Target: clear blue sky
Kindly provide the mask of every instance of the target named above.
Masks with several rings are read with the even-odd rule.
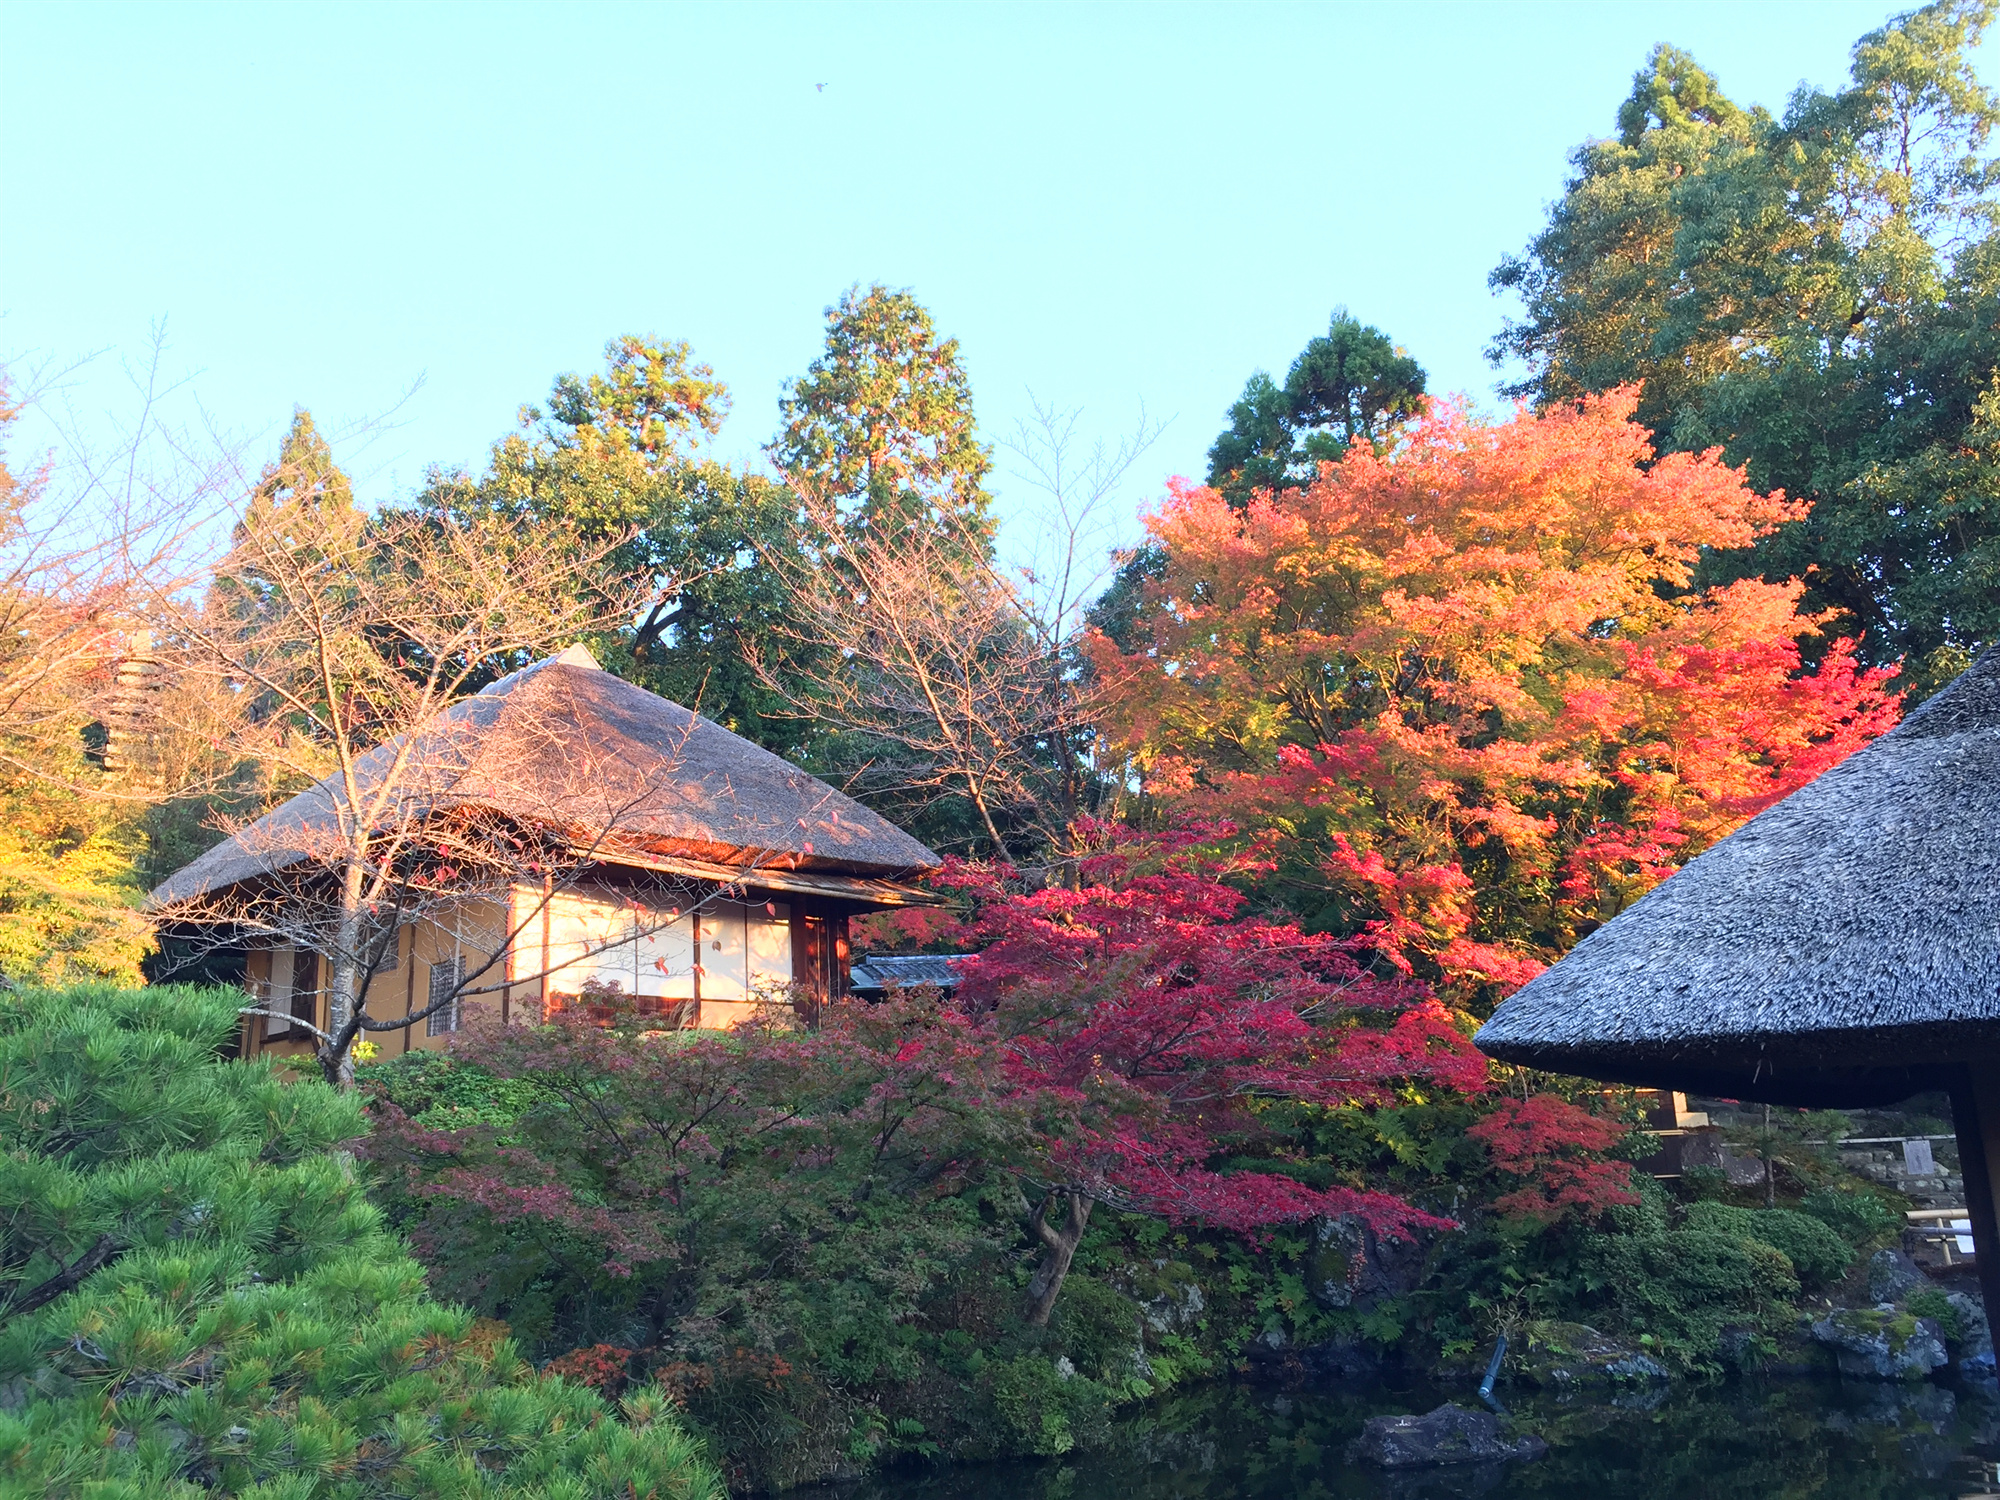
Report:
[[[1893,12],[1881,3],[1006,5],[49,4],[0,6],[0,343],[10,355],[114,350],[75,393],[84,406],[113,401],[115,362],[161,317],[208,410],[273,446],[295,402],[336,423],[383,409],[421,377],[395,428],[359,457],[364,494],[406,492],[430,462],[471,466],[558,371],[592,367],[607,337],[630,330],[684,337],[730,383],[736,402],[721,451],[748,458],[775,428],[778,388],[817,352],[824,307],[856,280],[911,287],[963,346],[986,436],[1009,430],[1030,388],[1116,433],[1139,407],[1174,421],[1131,488],[1137,505],[1171,473],[1195,473],[1251,369],[1280,371],[1341,303],[1409,347],[1442,389],[1490,400],[1495,377],[1481,355],[1506,310],[1485,288],[1487,271],[1534,232],[1578,142],[1604,132],[1652,43],[1689,48],[1739,101],[1779,106],[1800,81],[1838,86],[1852,41]]]

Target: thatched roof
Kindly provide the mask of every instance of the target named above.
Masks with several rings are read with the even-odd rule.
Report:
[[[1503,1060],[1602,1079],[1782,1103],[1877,1103],[1943,1084],[1951,1067],[2000,1056],[2000,648],[1994,649],[1894,729],[1753,819],[1577,945],[1571,953],[1504,1003],[1476,1037],[1477,1046]]]
[[[683,707],[604,672],[581,646],[512,674],[440,714],[410,741],[402,806],[422,811],[485,806],[526,822],[558,828],[586,847],[605,829],[612,830],[600,856],[615,863],[623,850],[639,861],[674,856],[715,865],[892,879],[938,866],[939,856],[865,807],[789,763]],[[331,843],[341,799],[339,779],[330,776],[183,868],[153,893],[154,906],[167,907],[311,860]],[[358,765],[363,788],[383,786],[402,738],[370,751]]]

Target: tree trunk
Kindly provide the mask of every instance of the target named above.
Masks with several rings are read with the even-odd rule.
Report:
[[[327,979],[328,1015],[327,1033],[332,1040],[321,1046],[321,1065],[327,1081],[344,1090],[355,1086],[351,1039],[345,1035],[354,1014],[359,968],[355,960],[362,924],[362,897],[365,872],[359,863],[350,863],[344,874],[341,903]]]
[[[1077,1192],[1058,1190],[1051,1192],[1037,1210],[1031,1225],[1044,1250],[1044,1256],[1028,1287],[1022,1315],[1031,1327],[1045,1327],[1085,1230],[1093,1205],[1090,1199]],[[1066,1205],[1061,1228],[1050,1226],[1049,1212],[1059,1199]]]
[[[1008,849],[998,830],[979,783],[972,776],[966,775],[968,789],[993,845],[993,858],[997,863],[1006,864],[1011,862]]]

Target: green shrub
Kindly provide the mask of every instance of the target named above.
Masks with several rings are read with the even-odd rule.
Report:
[[[627,1403],[625,1423],[592,1391],[535,1377],[501,1330],[427,1298],[422,1273],[362,1194],[344,1144],[361,1130],[359,1101],[311,1080],[288,1083],[267,1063],[231,1063],[220,1054],[237,1029],[237,994],[163,989],[34,991],[0,997],[0,1198],[15,1209],[0,1220],[0,1495],[105,1500],[253,1493],[286,1500],[360,1500],[374,1496],[588,1500],[639,1493],[721,1500],[719,1480],[656,1392]],[[66,1266],[96,1266],[71,1286]]]
[[[1780,1249],[1789,1259],[1803,1286],[1821,1286],[1841,1276],[1854,1260],[1854,1248],[1817,1217],[1788,1209],[1748,1209],[1710,1202],[1692,1204],[1685,1214],[1685,1228],[1737,1235]]]
[[[1644,1234],[1664,1232],[1671,1228],[1671,1199],[1659,1180],[1644,1172],[1635,1172],[1632,1177],[1632,1190],[1639,1201],[1635,1204],[1614,1206],[1607,1213],[1607,1219],[1617,1231],[1627,1234]]]
[[[1119,1388],[1142,1376],[1138,1357],[1143,1350],[1138,1309],[1131,1298],[1093,1278],[1072,1272],[1066,1283],[1050,1328],[1062,1350],[1078,1371],[1108,1385]]]
[[[1936,1286],[1925,1286],[1911,1293],[1904,1304],[1907,1312],[1916,1317],[1927,1317],[1935,1320],[1946,1339],[1955,1343],[1963,1340],[1968,1331],[1957,1307],[1953,1305],[1944,1291]]]
[[[1720,1166],[1698,1164],[1686,1168],[1679,1179],[1679,1189],[1682,1197],[1690,1202],[1719,1201],[1725,1197],[1728,1187],[1727,1174]]]
[[[1882,1239],[1899,1226],[1900,1221],[1896,1211],[1875,1194],[1864,1189],[1848,1190],[1828,1186],[1817,1188],[1807,1194],[1801,1205],[1802,1211],[1825,1224],[1848,1243],[1858,1248],[1865,1248]]]
[[[990,1386],[993,1403],[1015,1451],[1053,1457],[1098,1440],[1106,1423],[1110,1403],[1106,1391],[1097,1382],[1063,1369],[1043,1354],[1025,1353],[992,1368]]]
[[[445,1052],[418,1050],[393,1059],[362,1065],[357,1070],[357,1081],[365,1088],[377,1088],[423,1127],[434,1130],[449,1130],[472,1125],[511,1126],[536,1102],[536,1090],[517,1080],[499,1078],[486,1068]]]
[[[1690,1228],[1656,1235],[1602,1236],[1584,1251],[1586,1281],[1594,1293],[1621,1313],[1633,1333],[1652,1333],[1673,1354],[1688,1364],[1713,1362],[1724,1326],[1749,1324],[1762,1327],[1783,1313],[1800,1288],[1786,1254],[1768,1244],[1730,1233]]]

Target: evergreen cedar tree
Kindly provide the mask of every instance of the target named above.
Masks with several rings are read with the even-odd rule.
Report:
[[[1908,685],[1925,694],[1957,674],[1981,645],[2000,638],[2000,515],[1989,502],[2000,466],[2000,169],[1989,154],[2000,98],[1979,79],[1972,54],[1992,16],[1992,0],[1944,0],[1893,20],[1856,43],[1847,88],[1797,91],[1781,116],[1737,105],[1689,55],[1662,45],[1638,73],[1611,135],[1577,148],[1568,187],[1524,255],[1506,260],[1491,278],[1523,303],[1491,352],[1527,367],[1515,392],[1544,408],[1633,383],[1644,387],[1637,415],[1665,451],[1698,453],[1720,445],[1756,487],[1812,503],[1756,548],[1711,558],[1708,577],[1804,578],[1809,608],[1837,608],[1870,662],[1903,663]]]
[[[1822,625],[1800,609],[1801,585],[1748,580],[1702,588],[1695,571],[1705,550],[1744,547],[1805,510],[1784,497],[1759,495],[1714,453],[1656,455],[1635,414],[1637,392],[1624,388],[1489,426],[1437,401],[1384,453],[1359,444],[1305,487],[1257,494],[1241,509],[1212,489],[1180,486],[1148,524],[1159,570],[1121,644],[1098,632],[1087,647],[1116,704],[1105,725],[1163,808],[1226,817],[1270,841],[1278,894],[1314,928],[1364,937],[1385,961],[1457,1006],[1479,1010],[1528,978],[1691,856],[1894,723],[1898,701],[1846,637],[1821,641],[1818,663],[1803,667],[1799,643]]]
[[[616,577],[682,579],[681,587],[642,613],[634,628],[592,642],[606,667],[808,767],[883,754],[878,744],[850,758],[798,707],[813,697],[809,671],[772,683],[750,663],[780,661],[793,634],[786,572],[815,565],[813,537],[787,484],[718,462],[708,446],[732,406],[728,389],[683,341],[628,335],[607,343],[603,373],[560,375],[542,404],[522,407],[520,429],[495,444],[483,475],[433,470],[416,506],[466,518],[494,513],[524,526],[556,526],[591,544],[616,544],[606,560]],[[970,385],[955,340],[939,338],[929,314],[908,291],[853,287],[827,313],[824,351],[781,401],[782,427],[766,450],[785,479],[812,487],[857,528],[912,521],[939,530],[982,563],[990,550],[989,451],[976,441]]]
[[[989,497],[982,486],[991,468],[990,449],[978,442],[969,379],[960,361],[957,339],[938,339],[930,314],[910,293],[877,285],[850,288],[827,314],[825,349],[803,376],[789,382],[780,404],[782,429],[766,451],[782,475],[839,504],[853,525],[867,527],[940,526],[982,553],[993,536]]]
[[[1311,339],[1289,369],[1282,387],[1261,370],[1253,373],[1240,399],[1229,409],[1230,424],[1209,450],[1208,483],[1240,506],[1258,489],[1280,489],[1310,482],[1321,462],[1337,460],[1355,442],[1374,444],[1390,439],[1402,423],[1420,411],[1427,379],[1419,364],[1375,327],[1363,325],[1343,309],[1334,310],[1327,334]]]

